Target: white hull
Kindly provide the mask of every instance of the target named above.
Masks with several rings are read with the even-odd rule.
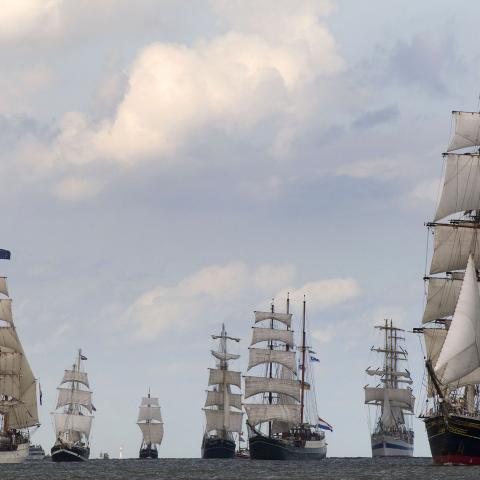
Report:
[[[11,451],[0,451],[0,464],[15,464],[24,462],[28,456],[29,452],[29,448],[30,442],[19,444],[17,450]]]
[[[413,438],[411,443],[399,436],[382,434],[376,434],[371,436],[372,454],[373,457],[413,457]]]

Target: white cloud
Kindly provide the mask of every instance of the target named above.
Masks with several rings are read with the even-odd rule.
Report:
[[[432,209],[434,207],[438,200],[441,189],[441,178],[434,178],[432,179],[424,180],[420,182],[410,191],[405,195],[404,202],[405,206],[409,208],[417,209],[419,205],[423,205],[423,207]]]
[[[99,185],[90,180],[71,177],[63,180],[54,187],[54,193],[61,199],[74,202],[94,198],[99,192]]]
[[[274,293],[280,284],[294,284],[295,268],[290,265],[262,265],[256,268],[249,268],[242,262],[234,262],[224,265],[207,267],[186,277],[173,286],[160,285],[144,293],[129,307],[123,321],[136,325],[137,338],[145,340],[154,339],[160,334],[198,327],[227,318],[232,321],[237,319],[240,311],[245,315],[259,305],[268,303],[269,294]],[[327,279],[306,283],[303,287],[290,289],[292,301],[300,299],[299,291],[306,292],[311,306],[316,309],[341,304],[358,296],[360,289],[353,279]],[[276,295],[278,299],[287,297],[283,291]]]

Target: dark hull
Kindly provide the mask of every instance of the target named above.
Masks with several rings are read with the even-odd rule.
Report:
[[[236,446],[234,441],[227,439],[205,437],[202,443],[202,458],[206,459],[217,458],[233,458],[235,455],[235,450]]]
[[[90,451],[89,447],[77,447],[79,446],[68,447],[64,445],[55,445],[51,450],[51,457],[52,461],[57,462],[77,462],[84,461],[88,460]]]
[[[425,423],[433,460],[436,464],[451,464],[474,465],[480,464],[480,420],[476,418],[462,417],[453,415],[446,417],[439,415],[432,417],[426,418]]]
[[[147,447],[145,448],[141,448],[139,454],[139,458],[142,459],[157,459],[158,457],[158,452],[156,448]]]
[[[272,438],[261,435],[253,435],[249,440],[250,458],[254,459],[269,460],[320,460],[326,457],[326,445],[325,441],[317,441],[309,442],[305,445],[295,445],[291,442],[280,439]]]

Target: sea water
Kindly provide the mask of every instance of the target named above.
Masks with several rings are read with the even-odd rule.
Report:
[[[312,462],[286,461],[257,461],[246,459],[216,460],[188,459],[169,459],[147,460],[130,459],[120,460],[92,460],[81,463],[54,463],[49,460],[30,462],[18,465],[0,465],[0,480],[33,480],[108,479],[115,480],[146,479],[185,480],[189,479],[222,480],[239,479],[243,480],[298,479],[324,480],[377,479],[384,479],[388,480],[403,479],[407,480],[480,479],[480,467],[435,466],[430,458],[390,459],[350,458],[328,458],[324,460]]]

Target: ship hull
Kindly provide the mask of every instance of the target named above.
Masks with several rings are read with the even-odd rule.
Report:
[[[18,464],[24,462],[28,456],[29,450],[29,442],[27,442],[16,445],[17,449],[0,449],[0,464]]]
[[[89,457],[90,449],[87,447],[71,446],[71,447],[63,445],[55,445],[51,450],[51,457],[52,461],[57,462],[76,462],[87,461]]]
[[[306,441],[304,445],[294,445],[293,442],[281,439],[272,438],[262,435],[255,435],[249,438],[249,442],[250,458],[264,460],[320,460],[326,458],[327,448],[325,440]]]
[[[446,417],[439,415],[424,419],[433,460],[436,464],[480,465],[480,419],[453,415]]]
[[[139,454],[139,458],[142,459],[157,459],[158,457],[158,452],[156,448],[148,447],[144,448],[141,448]]]
[[[202,458],[206,459],[219,458],[233,458],[235,454],[236,445],[234,441],[229,439],[214,438],[210,437],[205,437],[202,443],[202,448],[201,450]]]
[[[372,457],[412,457],[414,448],[413,435],[409,436],[390,434],[373,434],[371,437]]]

